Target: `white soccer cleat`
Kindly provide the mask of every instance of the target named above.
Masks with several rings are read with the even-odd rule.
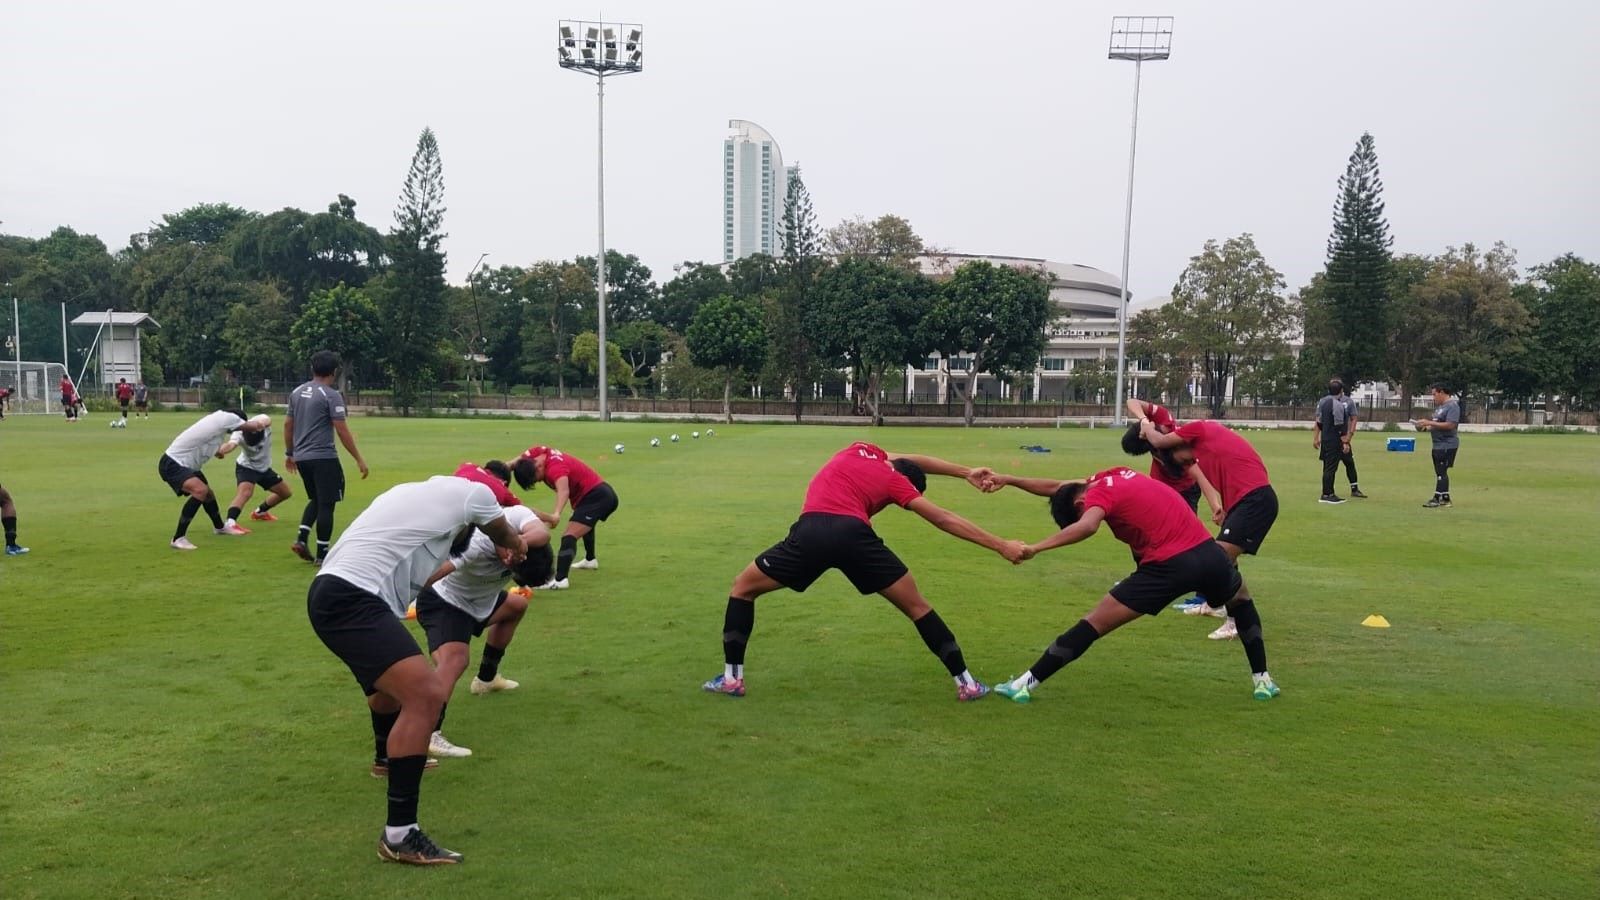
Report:
[[[433,731],[430,738],[429,753],[436,757],[459,758],[472,756],[472,751],[468,748],[462,747],[454,744],[445,737],[438,731]]]
[[[174,549],[186,551],[192,551],[199,548],[186,537],[179,537],[171,542],[170,546]]]
[[[485,695],[493,692],[513,690],[520,686],[519,682],[505,678],[502,674],[497,674],[491,681],[485,682],[474,676],[470,684],[470,692],[475,695]]]
[[[570,585],[568,579],[553,579],[538,587],[538,590],[563,590],[568,589]]]
[[[571,569],[598,570],[598,563],[597,559],[586,559],[581,561],[576,562],[571,565]]]
[[[1238,635],[1235,620],[1229,617],[1224,623],[1208,635],[1208,638],[1214,640],[1231,640],[1237,638]]]
[[[1215,617],[1226,618],[1227,615],[1225,607],[1211,607],[1202,602],[1202,603],[1188,605],[1182,608],[1182,612],[1186,615],[1195,616],[1211,616]]]

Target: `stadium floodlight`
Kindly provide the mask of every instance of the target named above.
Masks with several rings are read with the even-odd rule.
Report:
[[[558,22],[558,64],[563,68],[594,75],[597,81],[598,114],[597,118],[598,174],[597,207],[598,242],[597,267],[598,416],[601,421],[609,421],[607,374],[606,331],[607,306],[604,184],[604,78],[614,75],[642,72],[643,34],[641,25],[567,20]],[[573,43],[580,43],[578,59],[571,51]],[[627,36],[619,55],[619,34]],[[584,36],[581,42],[575,40],[573,36],[581,32]]]
[[[1124,380],[1126,372],[1126,323],[1130,294],[1128,282],[1131,238],[1131,227],[1141,68],[1144,61],[1159,61],[1169,59],[1173,24],[1171,16],[1134,16],[1130,17],[1113,17],[1108,54],[1109,59],[1135,62],[1135,81],[1125,211],[1124,234],[1121,274],[1121,302],[1118,308],[1118,331],[1116,395],[1113,413],[1115,425],[1121,426],[1124,422]]]

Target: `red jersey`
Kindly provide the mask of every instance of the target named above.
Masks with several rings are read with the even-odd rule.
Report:
[[[486,485],[494,492],[496,501],[503,507],[522,505],[520,499],[509,490],[506,484],[475,464],[468,462],[461,465],[451,475]]]
[[[1197,420],[1180,427],[1174,432],[1194,449],[1196,461],[1207,479],[1220,493],[1225,511],[1231,511],[1237,501],[1252,491],[1270,484],[1267,470],[1260,456],[1246,440],[1228,428],[1210,420]]]
[[[1181,493],[1195,487],[1196,481],[1187,471],[1177,478],[1172,477],[1159,461],[1152,460],[1149,476]],[[1141,401],[1145,416],[1163,433],[1170,433],[1178,427],[1176,421],[1169,411],[1160,405],[1145,401]]]
[[[59,386],[59,390],[62,396],[70,398],[75,396],[74,388],[69,378],[63,377],[60,382]]]
[[[602,479],[593,469],[574,457],[568,456],[558,450],[542,446],[535,446],[524,452],[523,457],[532,459],[540,455],[546,455],[543,482],[554,491],[558,479],[564,476],[568,478],[569,500],[575,506],[587,492],[602,483]]]
[[[888,454],[877,446],[864,442],[856,442],[834,455],[811,480],[801,513],[823,513],[852,516],[870,524],[870,518],[892,502],[904,508],[921,495],[906,478],[888,464]]]
[[[1151,479],[1125,467],[1118,467],[1098,473],[1090,479],[1083,496],[1085,508],[1098,507],[1104,511],[1106,521],[1117,538],[1130,546],[1137,561],[1142,565],[1167,560],[1212,539],[1210,533],[1189,509],[1185,501],[1173,491]]]
[[[116,387],[116,396],[119,401],[126,402],[132,399],[133,393],[133,387],[125,382],[120,382]]]

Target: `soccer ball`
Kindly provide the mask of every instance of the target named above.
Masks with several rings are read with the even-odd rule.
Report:
[[[125,428],[126,425],[125,421],[118,419],[112,419],[109,423],[110,428]]]
[[[697,439],[701,436],[699,431],[693,431],[691,435],[692,439]]]
[[[674,433],[670,437],[670,442],[679,442],[680,439],[678,434]]]
[[[626,447],[621,443],[617,443],[614,447],[614,452],[619,455],[624,453]]]
[[[660,447],[660,438],[652,437],[650,441],[650,447]]]

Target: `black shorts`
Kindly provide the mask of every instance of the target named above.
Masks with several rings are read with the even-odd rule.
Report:
[[[119,401],[122,414],[125,416],[129,410],[129,401],[123,400],[124,401]]]
[[[851,516],[822,513],[804,513],[792,526],[787,537],[758,556],[755,561],[761,571],[786,587],[802,593],[829,568],[838,568],[861,594],[877,593],[887,588],[909,572],[908,568],[881,540],[868,523]]]
[[[1220,604],[1237,594],[1242,584],[1241,576],[1227,555],[1215,541],[1207,541],[1161,562],[1139,565],[1137,569],[1110,589],[1109,594],[1131,610],[1152,616],[1157,615],[1173,601],[1194,592]]]
[[[313,502],[325,502],[336,503],[342,500],[345,487],[344,475],[341,463],[337,458],[296,461],[308,499]]]
[[[1202,496],[1202,491],[1198,484],[1194,484],[1179,493],[1188,505],[1192,512],[1198,512],[1198,504]]]
[[[507,592],[501,591],[489,616],[480,621],[465,611],[445,601],[431,586],[421,591],[416,600],[417,620],[425,632],[430,654],[442,645],[451,642],[470,643],[471,638],[482,634],[489,621],[507,600]]]
[[[136,400],[135,405],[138,409],[143,410],[147,409],[148,405],[148,400],[142,400],[137,402]]]
[[[604,521],[617,509],[619,502],[615,491],[606,482],[602,482],[585,493],[580,501],[575,505],[569,521],[581,523],[592,528],[600,521]]]
[[[1453,468],[1457,453],[1459,447],[1444,449],[1432,449],[1432,457],[1436,470],[1440,470]]]
[[[235,469],[236,484],[250,483],[258,485],[264,489],[270,490],[283,481],[282,477],[271,468],[263,471],[236,464]]]
[[[376,681],[397,662],[422,653],[415,640],[387,603],[379,597],[336,576],[323,574],[314,578],[308,591],[307,606],[308,617],[317,636],[350,670],[365,694],[377,693]]]
[[[1240,499],[1227,513],[1216,539],[1240,547],[1245,554],[1254,555],[1258,552],[1260,544],[1265,540],[1278,514],[1279,504],[1274,489],[1269,485],[1264,485],[1253,490]]]
[[[200,470],[187,468],[164,453],[160,460],[158,471],[160,476],[172,489],[176,495],[183,496],[187,494],[183,486],[185,482],[192,478],[198,477],[203,483],[208,483],[204,475]]]

